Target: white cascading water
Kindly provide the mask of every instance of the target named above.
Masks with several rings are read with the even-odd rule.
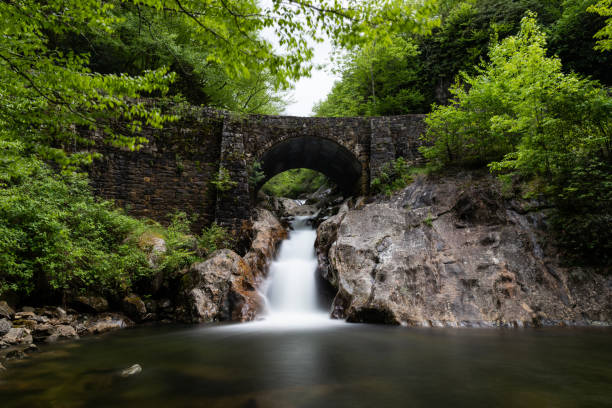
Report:
[[[266,287],[267,305],[268,310],[264,321],[282,326],[298,326],[306,324],[331,323],[328,312],[319,308],[317,304],[316,279],[317,260],[314,248],[314,244],[316,237],[316,232],[308,222],[313,217],[305,216],[295,217],[288,239],[282,242],[277,258],[270,265],[269,276]]]

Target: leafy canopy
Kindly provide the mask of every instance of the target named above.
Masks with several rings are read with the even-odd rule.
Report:
[[[581,254],[588,254],[605,263],[612,252],[610,230],[612,222],[612,158],[611,153],[612,98],[596,82],[563,72],[559,58],[546,56],[546,38],[532,14],[524,18],[519,33],[492,45],[489,54],[490,63],[483,64],[475,75],[463,74],[452,90],[453,98],[450,106],[437,106],[426,120],[428,127],[425,139],[430,145],[421,149],[434,167],[487,165],[506,180],[516,177],[535,183],[535,191],[543,194],[555,204],[554,223],[561,235],[561,241]]]

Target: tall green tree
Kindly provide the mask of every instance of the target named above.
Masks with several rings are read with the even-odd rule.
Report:
[[[560,240],[579,253],[597,257],[604,262],[610,261],[612,212],[612,98],[597,83],[573,74],[563,73],[561,59],[547,56],[546,37],[533,16],[524,17],[519,33],[493,45],[489,53],[490,62],[481,65],[476,75],[464,74],[452,88],[453,98],[450,105],[436,107],[426,120],[428,127],[426,139],[430,146],[422,148],[423,153],[436,167],[457,166],[480,166],[488,164],[492,170],[507,179],[514,177],[533,183],[536,192],[541,193],[555,204],[556,211],[553,221],[560,233]]]
[[[372,34],[382,37],[394,29],[414,29],[432,26],[430,10],[434,7],[434,0],[415,3],[403,0],[369,1],[349,1],[346,6],[337,1],[321,0],[273,0],[269,6],[263,7],[254,0],[126,0],[122,2],[99,0],[8,0],[0,3],[0,28],[3,37],[0,53],[0,122],[18,138],[45,157],[54,159],[66,168],[92,159],[88,154],[66,155],[66,147],[91,142],[73,130],[75,126],[89,127],[100,132],[109,143],[134,149],[144,142],[136,133],[142,126],[159,126],[171,118],[137,100],[144,95],[164,95],[175,76],[166,66],[148,61],[159,56],[136,53],[136,58],[142,58],[141,69],[137,74],[128,74],[123,70],[113,70],[107,74],[91,70],[92,55],[58,47],[58,40],[67,36],[94,32],[111,37],[129,15],[117,11],[117,6],[130,5],[139,15],[164,14],[165,24],[157,32],[168,30],[166,37],[189,35],[189,40],[198,44],[197,49],[205,49],[205,60],[220,67],[230,76],[239,74],[248,80],[252,73],[270,75],[266,81],[279,87],[310,72],[313,51],[307,39],[319,40],[324,32],[340,46],[353,47]],[[278,53],[270,42],[260,35],[264,28],[273,28],[284,51]],[[130,121],[126,130],[111,126],[119,118]],[[171,25],[171,21],[179,21],[180,30]],[[169,47],[186,42],[182,41],[168,43]],[[263,78],[254,77],[254,85]]]
[[[599,14],[601,16],[606,18],[606,22],[604,27],[596,33],[596,38],[600,39],[596,48],[602,51],[612,51],[612,0],[602,0],[595,4],[589,7],[589,11],[595,13]]]

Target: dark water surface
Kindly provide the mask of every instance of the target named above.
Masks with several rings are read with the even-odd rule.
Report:
[[[367,325],[340,325],[318,329],[277,329],[255,325],[213,326],[190,328],[164,327],[139,328],[47,347],[34,357],[14,365],[0,377],[0,407],[318,407],[612,407],[612,331],[608,329],[544,329],[540,330],[420,329],[395,328]],[[142,365],[143,373],[127,378],[118,377],[118,371],[136,363]]]

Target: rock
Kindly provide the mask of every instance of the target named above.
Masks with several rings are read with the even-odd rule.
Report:
[[[25,319],[17,319],[13,321],[13,326],[15,327],[22,328],[26,328],[33,331],[34,327],[39,323],[35,320]]]
[[[12,319],[14,315],[14,310],[8,305],[6,301],[0,301],[0,317],[8,319]]]
[[[22,312],[25,313],[34,313],[34,315],[36,311],[34,307],[27,306],[23,306],[25,307],[22,307]]]
[[[130,294],[123,299],[122,306],[123,311],[131,318],[137,322],[143,321],[147,313],[146,307],[143,301],[138,296],[134,294]]]
[[[6,371],[6,369],[0,362],[0,372],[5,371]]]
[[[26,353],[31,353],[38,352],[39,350],[38,346],[34,344],[31,344],[29,345],[22,350]]]
[[[12,348],[8,350],[6,350],[3,354],[3,358],[8,361],[12,360],[16,360],[23,359],[27,357],[27,354],[22,350],[24,349],[16,348]]]
[[[117,314],[105,314],[97,317],[83,326],[82,330],[77,330],[77,332],[85,333],[90,334],[99,334],[128,327],[135,325],[131,320],[124,316]]]
[[[66,311],[62,308],[60,307],[55,308],[58,318],[63,319],[64,319],[68,316]]]
[[[120,376],[123,377],[127,377],[131,376],[136,375],[142,372],[142,368],[139,364],[135,364],[125,369],[120,372]]]
[[[76,330],[72,326],[66,325],[60,325],[58,326],[54,326],[51,331],[51,335],[46,338],[45,342],[51,343],[59,340],[78,339],[79,337]]]
[[[165,240],[160,236],[154,234],[150,232],[147,232],[140,236],[139,241],[139,247],[144,250],[147,254],[147,261],[150,267],[154,269],[158,268],[159,262],[162,257],[167,251]]]
[[[30,319],[35,320],[37,316],[33,311],[22,311],[14,314],[14,318],[15,320],[26,319]]]
[[[244,259],[231,250],[224,249],[214,252],[208,260],[204,262],[193,264],[185,281],[184,293],[189,314],[193,322],[207,322],[224,320],[245,321],[254,319],[257,313],[263,307],[263,300],[254,287],[255,278],[249,265]]]
[[[5,318],[1,318],[3,319],[0,319],[0,337],[4,335],[9,332],[12,327],[13,327],[11,322]]]
[[[109,307],[108,301],[104,298],[100,296],[79,296],[74,298],[71,304],[74,308],[80,311],[88,313],[101,313],[107,311]]]
[[[1,338],[4,342],[12,345],[19,344],[29,344],[33,342],[33,339],[30,333],[30,330],[23,328],[12,328]]]
[[[254,232],[255,237],[251,243],[251,247],[244,259],[250,267],[254,275],[259,279],[263,278],[267,272],[268,262],[274,258],[277,249],[280,242],[287,237],[287,231],[276,217],[270,211],[263,209],[257,209],[256,213],[257,215],[252,227]]]
[[[563,265],[559,252],[552,245],[548,234],[541,227],[543,214],[519,214],[503,201],[491,176],[458,175],[435,181],[421,178],[388,200],[366,203],[359,209],[343,208],[340,213],[319,225],[316,245],[321,267],[321,275],[337,289],[332,315],[350,321],[423,326],[451,326],[455,327],[526,326],[557,324],[593,324],[598,321],[612,323],[612,277],[584,268],[579,271],[580,279],[572,278],[572,271]]]

